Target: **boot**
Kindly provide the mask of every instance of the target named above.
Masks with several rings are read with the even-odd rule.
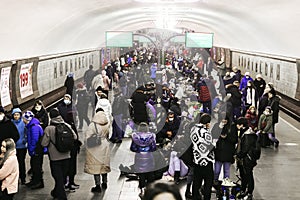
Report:
[[[91,189],[91,192],[93,192],[96,193],[94,192],[101,193],[101,189],[100,185],[97,185]]]
[[[179,177],[180,179],[180,171],[175,171],[174,177],[174,181],[176,185],[178,185],[180,181]]]
[[[191,186],[190,182],[189,185],[188,183],[186,189],[185,193],[185,197],[188,199],[192,199],[192,194],[190,190]]]

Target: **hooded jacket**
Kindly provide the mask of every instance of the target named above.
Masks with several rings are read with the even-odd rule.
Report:
[[[20,113],[21,116],[19,120],[16,120],[12,119],[12,121],[15,125],[17,128],[19,135],[19,139],[16,143],[16,149],[26,149],[27,147],[27,139],[26,126],[22,119],[22,113],[20,109],[21,108],[14,108],[12,112],[12,116],[16,113]]]
[[[154,133],[148,132],[138,132],[132,134],[132,141],[130,149],[131,151],[136,152],[135,157],[134,166],[134,170],[139,173],[148,172],[154,170],[155,166],[155,161],[152,152],[156,150],[156,136]]]
[[[20,136],[17,128],[12,121],[5,116],[3,120],[1,121],[0,122],[0,141],[3,141],[4,139],[11,138],[13,139],[15,143],[19,140]]]
[[[111,120],[112,116],[112,110],[111,105],[108,99],[104,98],[99,98],[101,99],[98,99],[95,110],[99,109],[97,108],[101,108],[103,109],[106,116],[109,121],[113,121]]]
[[[86,155],[85,159],[84,172],[90,174],[103,174],[107,173],[111,171],[110,164],[110,145],[107,139],[108,138],[109,130],[109,122],[107,118],[105,113],[103,111],[99,111],[94,115],[93,119],[88,128],[85,134],[85,141],[94,134],[96,134],[100,136],[101,142],[101,144],[97,146],[91,147],[87,147],[86,150]]]
[[[36,152],[39,151],[37,147],[39,146],[38,142],[41,136],[42,137],[44,133],[44,132],[42,128],[38,119],[34,118],[26,125],[27,130],[28,146],[28,151],[30,156],[33,156],[41,153],[43,152]],[[46,149],[44,149],[44,152],[46,152]]]
[[[273,111],[270,112],[272,113],[266,114],[264,111],[263,114],[260,116],[258,126],[258,130],[260,130],[264,133],[274,133],[273,122]]]
[[[57,116],[57,117],[51,119],[50,124],[44,131],[44,135],[42,141],[41,140],[41,145],[45,147],[48,147],[49,156],[51,161],[63,160],[66,159],[70,158],[70,152],[67,152],[63,153],[58,151],[55,146],[56,136],[56,128],[54,124],[58,124],[63,123],[68,126],[73,133],[75,141],[77,138],[77,136],[69,124],[65,123],[62,117],[61,116]]]

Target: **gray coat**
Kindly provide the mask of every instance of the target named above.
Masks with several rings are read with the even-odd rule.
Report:
[[[46,127],[44,131],[44,135],[42,141],[41,140],[41,145],[45,147],[48,147],[49,156],[51,161],[55,161],[62,160],[70,158],[70,152],[68,152],[62,153],[57,150],[54,144],[55,144],[56,139],[55,136],[55,126],[51,124],[64,123],[72,130],[74,137],[74,139],[77,139],[76,133],[73,130],[70,125],[64,122],[63,118],[61,116],[57,116],[59,117],[52,118],[49,126]]]

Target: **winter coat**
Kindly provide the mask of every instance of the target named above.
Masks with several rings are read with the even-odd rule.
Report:
[[[156,150],[156,137],[155,133],[147,132],[138,132],[132,134],[132,144],[131,142],[130,150],[136,153],[135,155],[134,164],[134,171],[138,173],[144,173],[153,171],[155,168],[155,161],[152,152]]]
[[[19,134],[17,127],[14,124],[14,123],[5,116],[3,120],[1,121],[0,122],[0,141],[3,141],[4,139],[11,138],[13,139],[15,143],[19,140],[20,137]]]
[[[92,89],[96,90],[100,85],[103,89],[104,85],[102,75],[103,74],[99,74],[95,76],[92,81],[91,85]]]
[[[279,115],[279,103],[281,99],[281,97],[277,96],[276,96],[272,97],[272,98],[268,100],[268,106],[271,106],[271,108],[273,112],[273,124],[274,124],[278,123]]]
[[[148,100],[147,94],[146,96],[143,92],[143,90],[142,90],[137,89],[133,94],[131,98],[132,99],[131,103],[133,110],[133,120],[136,122],[147,122],[148,120],[148,116],[146,107],[146,103]]]
[[[156,75],[157,67],[153,65],[150,67],[151,76],[149,77],[155,79],[156,77]]]
[[[74,120],[76,116],[76,110],[72,103],[68,105],[67,105],[63,102],[62,102],[58,105],[57,109],[58,108],[60,114],[65,122],[72,126],[72,127],[75,131],[74,127],[75,127],[74,121],[76,120]]]
[[[238,152],[237,153],[237,157],[242,160],[243,166],[248,168],[252,168],[257,165],[257,162],[255,162],[259,159],[261,151],[260,152],[260,147],[257,141],[258,136],[255,134],[251,128],[249,128],[249,129],[245,131],[241,137],[240,143],[240,147]]]
[[[274,133],[273,122],[273,112],[272,112],[267,115],[264,113],[260,116],[258,126],[258,130],[262,131],[262,133]]]
[[[18,187],[19,171],[19,167],[17,158],[16,154],[16,150],[12,150],[14,151],[11,151],[9,156],[5,162],[0,170],[0,180],[2,181],[1,190],[2,191],[6,189],[8,194],[13,194],[18,192]]]
[[[178,117],[174,116],[174,120],[171,122],[168,121],[168,118],[165,123],[165,124],[161,130],[157,135],[157,137],[161,138],[165,138],[173,139],[176,135],[180,126],[180,119],[179,121]],[[168,131],[171,131],[172,133],[172,134],[171,138],[168,137],[167,134]]]
[[[256,107],[258,99],[258,96],[255,88],[249,87],[245,87],[242,91],[242,98],[244,105],[252,105]]]
[[[26,149],[27,147],[27,135],[26,131],[27,131],[25,126],[26,126],[22,119],[22,117],[19,120],[16,120],[12,119],[13,124],[14,123],[18,130],[20,138],[19,139],[16,143],[16,149]],[[21,115],[22,116],[22,113],[20,109],[19,108],[15,108],[14,110],[13,108],[12,115],[14,115],[16,113],[20,113]]]
[[[42,128],[38,119],[34,118],[26,125],[27,130],[28,146],[28,151],[30,156],[35,156],[33,155],[44,153],[46,152],[46,148],[42,149],[39,148],[40,143],[39,145],[38,143],[41,136],[42,137],[44,133],[44,132]]]
[[[99,135],[101,139],[101,144],[97,146],[93,147],[88,147],[87,145],[86,152],[85,163],[84,168],[84,172],[90,174],[103,174],[107,173],[111,171],[110,164],[110,145],[107,139],[108,138],[109,130],[109,122],[107,118],[105,112],[101,111],[95,114],[92,121],[89,126],[85,134],[85,140],[90,137],[94,134],[99,134]]]
[[[77,137],[75,133],[69,124],[65,123],[61,116],[57,116],[57,117],[51,119],[50,124],[44,131],[44,135],[42,141],[41,140],[41,145],[45,147],[48,147],[49,157],[50,160],[52,161],[56,161],[60,160],[69,159],[70,157],[70,152],[64,152],[66,153],[59,152],[56,148],[54,144],[56,143],[56,128],[55,124],[59,124],[63,123],[71,129],[73,133],[75,141],[77,138]]]
[[[260,97],[259,101],[258,110],[258,117],[260,117],[264,111],[265,109],[268,105],[268,94],[266,94],[268,93],[264,94]]]
[[[66,94],[68,94],[72,96],[73,95],[74,83],[74,79],[75,78],[71,77],[68,76],[65,81],[64,85],[66,88]]]
[[[225,162],[229,162],[233,163],[234,162],[234,158],[233,158],[235,151],[235,143],[236,145],[238,139],[236,134],[230,132],[229,127],[230,129],[229,124],[226,124],[222,129],[220,123],[216,123],[213,127],[212,129],[212,133],[213,137],[218,139],[215,150],[214,149],[215,155],[215,159],[216,161]],[[224,138],[220,136],[222,135],[226,135],[226,137]]]
[[[40,122],[40,124],[43,129],[43,130],[48,126],[49,122],[49,118],[48,113],[44,107],[42,107],[40,111],[37,111],[33,106],[32,111],[33,113],[35,118],[37,118]]]
[[[240,87],[239,88],[241,92],[244,88],[248,87],[247,86],[248,81],[253,81],[253,80],[249,75],[249,78],[246,78],[246,76],[244,76],[241,81],[240,83]]]
[[[88,85],[90,85],[95,75],[95,71],[91,69],[89,69],[85,72],[84,77],[84,82]]]
[[[197,85],[198,95],[199,102],[204,103],[202,102],[207,102],[211,100],[210,92],[208,87],[204,79],[201,79],[198,83]]]
[[[218,75],[221,76],[225,76],[226,72],[226,67],[224,62],[221,63],[223,64],[219,64],[218,62],[217,67]]]
[[[256,130],[258,125],[258,119],[259,121],[258,116],[256,113],[251,113],[249,108],[246,113],[245,117],[248,121],[248,124],[250,128],[251,126],[252,130]]]
[[[99,109],[97,108],[101,108],[103,109],[105,114],[107,118],[111,123],[112,119],[112,110],[111,105],[108,99],[104,98],[100,98],[102,99],[98,99],[95,110]]]
[[[257,91],[259,99],[263,94],[266,86],[266,84],[265,80],[261,79],[260,81],[256,79],[255,79],[253,83]]]
[[[241,105],[241,100],[242,96],[241,92],[240,92],[238,87],[234,85],[229,85],[227,88],[227,93],[230,94],[231,94],[230,101],[231,102],[233,107],[240,107]]]

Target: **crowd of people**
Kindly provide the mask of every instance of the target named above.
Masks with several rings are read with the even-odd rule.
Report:
[[[56,183],[50,195],[58,199],[67,199],[66,191],[73,192],[80,187],[74,182],[77,171],[77,157],[84,141],[85,155],[84,172],[94,176],[95,185],[90,191],[98,193],[108,188],[108,174],[111,170],[110,163],[110,143],[121,144],[126,133],[132,138],[130,150],[135,153],[134,164],[130,166],[120,166],[120,170],[138,176],[141,199],[149,199],[152,194],[150,183],[167,175],[173,177],[175,183],[179,184],[181,177],[187,177],[186,198],[198,200],[203,196],[205,200],[211,199],[212,187],[218,189],[221,179],[228,180],[231,176],[231,165],[236,162],[241,178],[241,191],[237,199],[252,199],[254,188],[253,170],[260,156],[260,148],[272,145],[278,149],[279,143],[275,136],[275,125],[278,121],[279,105],[280,99],[272,83],[266,83],[258,73],[254,80],[247,71],[243,76],[238,68],[227,69],[223,60],[214,61],[205,50],[193,51],[178,49],[167,50],[164,65],[158,65],[158,52],[154,49],[139,48],[110,62],[104,67],[94,70],[92,64],[84,75],[84,80],[75,86],[73,74],[69,74],[65,83],[67,89],[62,101],[48,112],[40,99],[36,101],[31,110],[23,110],[15,106],[10,115],[0,106],[0,139],[2,143],[0,159],[0,179],[2,183],[0,199],[11,199],[18,190],[19,182],[34,190],[44,187],[43,174],[43,163],[44,153],[49,155],[51,174]],[[26,183],[26,169],[25,160],[27,151],[30,157],[30,181]],[[180,194],[170,192],[174,199],[181,199]],[[218,71],[219,81],[214,80],[212,73]],[[222,179],[220,175],[222,167],[224,171]],[[171,188],[174,186],[163,186],[162,188]],[[79,132],[84,133],[81,139]],[[149,190],[144,191],[148,184]]]

